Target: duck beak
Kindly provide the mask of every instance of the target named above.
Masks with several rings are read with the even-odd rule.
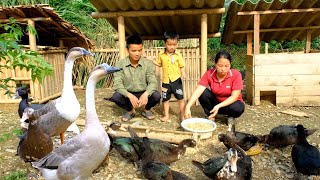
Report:
[[[20,120],[21,123],[24,123],[27,119],[28,121],[28,117],[24,112]]]
[[[115,131],[110,128],[109,127],[107,133],[112,135],[116,135],[116,131]]]
[[[127,129],[121,126],[119,129],[119,130],[123,131],[127,131]]]
[[[88,55],[93,57],[94,55],[94,54],[84,49],[83,48],[83,53],[84,55]]]
[[[113,66],[109,66],[107,69],[108,74],[113,73],[119,71],[123,70],[121,69],[123,68],[118,68]]]
[[[12,97],[12,99],[18,99],[19,97],[19,95],[17,91],[16,92]]]
[[[28,123],[23,122],[22,121],[20,125],[22,129],[23,128],[28,129]]]

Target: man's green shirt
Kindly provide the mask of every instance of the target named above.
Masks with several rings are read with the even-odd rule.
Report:
[[[121,94],[125,96],[127,96],[129,92],[140,92],[147,91],[149,96],[156,90],[157,90],[158,84],[155,73],[155,66],[152,61],[141,57],[138,63],[137,67],[135,67],[131,65],[129,57],[120,60],[115,63],[115,66],[124,69],[121,71],[117,71],[119,72],[114,73],[114,82],[113,89]]]

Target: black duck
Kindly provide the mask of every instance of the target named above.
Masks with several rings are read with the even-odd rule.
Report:
[[[274,147],[284,147],[290,145],[296,144],[298,137],[298,135],[297,126],[290,125],[292,126],[285,125],[281,125],[274,128],[270,131],[269,136],[266,143],[271,146]],[[304,129],[305,131],[306,137],[307,137],[315,132],[318,129]]]
[[[301,173],[305,175],[320,175],[320,154],[319,150],[315,147],[309,144],[306,138],[306,132],[305,128],[301,125],[297,125],[298,136],[296,144],[293,146],[291,154],[292,158],[292,160],[296,168],[297,172]]]
[[[45,105],[43,104],[30,104],[29,102],[28,93],[28,89],[27,91],[26,87],[21,86],[16,88],[16,92],[14,96],[12,97],[15,98],[21,97],[21,100],[19,104],[18,113],[20,118],[22,118],[22,114],[23,114],[25,108],[29,107],[36,110],[41,108]]]
[[[148,139],[151,143],[151,148],[152,150],[156,149],[159,153],[156,154],[157,159],[162,159],[162,162],[169,164],[176,161],[185,153],[186,149],[186,147],[194,147],[196,146],[196,142],[194,140],[190,139],[183,140],[178,146],[175,146],[167,142],[156,139]],[[114,137],[112,144],[112,145],[123,158],[127,159],[131,162],[135,164],[137,162],[142,158],[138,156],[138,151],[140,151],[140,147],[142,146],[142,138],[138,137],[131,127],[129,127],[128,130],[130,133],[132,137]]]
[[[155,160],[154,154],[152,150],[151,149],[151,143],[147,137],[143,137],[142,142],[141,150],[142,154],[138,154],[142,157],[141,161],[141,165],[142,173],[147,179],[152,180],[189,180],[190,178],[183,174],[179,172],[171,170],[168,165],[162,162],[158,161]]]

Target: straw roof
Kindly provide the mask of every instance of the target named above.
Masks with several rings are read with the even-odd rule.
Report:
[[[52,8],[47,5],[24,5],[22,6],[14,6],[12,7],[0,8],[0,22],[4,23],[8,22],[10,17],[15,18],[20,25],[25,28],[27,24],[27,19],[34,20],[35,24],[35,28],[37,31],[37,45],[44,46],[50,46],[59,47],[59,40],[62,39],[65,47],[71,48],[77,46],[87,48],[91,48],[94,46],[89,39],[85,35],[80,32],[80,30],[68,22],[62,19]],[[28,36],[23,36],[21,43],[26,45],[29,44]],[[0,33],[4,31],[0,29]]]

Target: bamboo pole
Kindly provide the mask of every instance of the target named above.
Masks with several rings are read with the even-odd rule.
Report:
[[[35,50],[37,49],[36,44],[36,36],[29,31],[28,32],[29,38],[29,42],[30,48],[31,50]],[[28,19],[28,25],[34,28],[35,28],[35,22],[32,20]]]
[[[126,49],[125,42],[126,44],[125,39],[125,25],[124,18],[123,16],[119,16],[118,19],[118,26],[119,42],[119,58],[121,59],[125,58],[125,51]]]
[[[287,9],[273,10],[257,11],[250,11],[238,12],[237,15],[255,15],[259,14],[263,15],[268,14],[274,14],[289,13],[306,12],[319,12],[320,10],[320,8],[308,8],[306,9]]]
[[[207,19],[207,14],[202,14],[201,17],[201,76],[206,72],[207,68],[207,38],[208,26],[207,22],[208,18]]]
[[[258,55],[260,52],[260,16],[259,14],[255,14],[254,17],[254,55]]]
[[[315,29],[320,29],[320,26],[308,26],[304,27],[296,27],[280,28],[274,28],[264,29],[260,29],[261,34],[263,32],[272,32],[277,31],[275,32],[282,31],[291,31],[300,30]],[[255,31],[253,30],[245,30],[241,31],[234,31],[233,34],[239,34],[248,33],[252,33]]]
[[[310,53],[311,47],[311,30],[307,30],[306,33],[306,51],[305,49],[306,53]]]
[[[34,21],[50,21],[52,20],[51,17],[39,17],[35,18],[15,18],[15,21],[18,22],[28,22],[29,20]],[[0,19],[0,23],[9,23],[12,21],[9,19]]]
[[[225,13],[225,8],[215,8],[211,9],[190,9],[170,10],[157,10],[129,11],[109,12],[94,12],[90,15],[94,18],[115,18],[120,16],[125,17],[140,17],[159,16],[174,16],[191,15],[210,14],[221,14]]]
[[[252,46],[252,33],[247,33],[247,55],[252,55],[253,51]]]
[[[148,35],[146,36],[142,36],[140,37],[144,40],[161,40],[163,39],[163,35]],[[179,35],[179,39],[183,39],[196,38],[200,38],[201,36],[201,34],[188,34],[184,35]],[[217,33],[210,33],[206,36],[209,38],[217,38],[221,37],[221,33],[219,32],[215,32]],[[114,37],[115,40],[118,40],[119,38],[117,34],[115,34]]]

